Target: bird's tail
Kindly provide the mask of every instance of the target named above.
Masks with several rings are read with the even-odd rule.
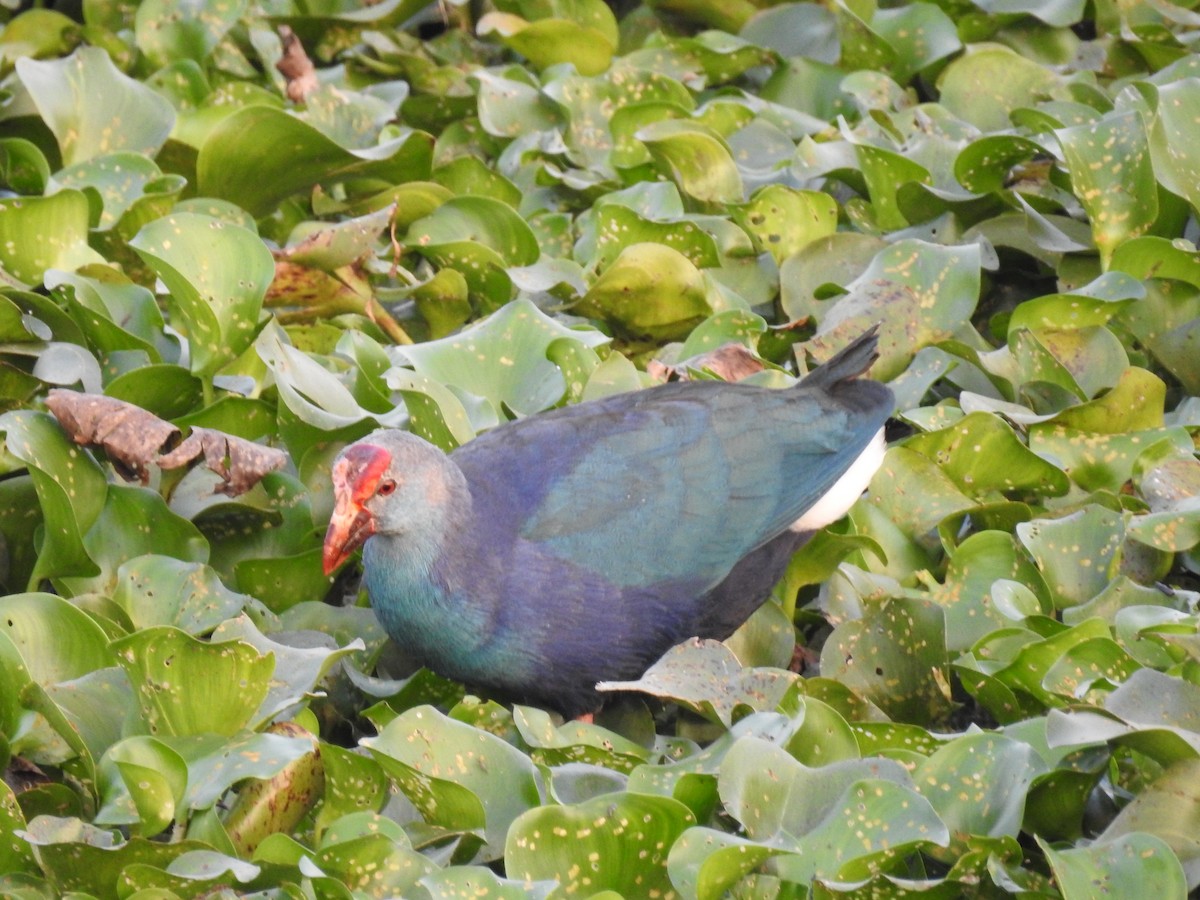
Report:
[[[878,327],[876,324],[805,377],[800,383],[806,387],[829,388],[836,384],[853,378],[865,372],[879,356],[877,348],[878,338]]]

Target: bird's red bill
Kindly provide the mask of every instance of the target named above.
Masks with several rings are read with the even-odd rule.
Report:
[[[323,570],[327,576],[344,563],[354,551],[375,532],[374,516],[365,508],[365,504],[375,493],[379,483],[391,460],[389,452],[375,445],[361,444],[348,448],[335,464],[332,473],[336,503],[325,538],[323,549]]]

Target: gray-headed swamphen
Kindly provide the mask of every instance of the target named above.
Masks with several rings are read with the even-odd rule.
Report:
[[[324,543],[324,568],[329,574],[362,544],[364,582],[385,631],[439,674],[574,716],[599,708],[598,681],[635,679],[672,646],[691,637],[726,638],[765,601],[796,550],[813,531],[840,518],[864,490],[884,455],[882,428],[893,408],[893,393],[880,383],[858,378],[877,356],[874,331],[857,339],[794,386],[779,390],[713,381],[674,383],[579,404],[508,423],[482,434],[448,455],[415,435],[396,430],[380,430],[345,448],[332,469],[337,503]]]

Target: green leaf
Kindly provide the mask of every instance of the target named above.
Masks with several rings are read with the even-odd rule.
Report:
[[[43,687],[74,679],[115,664],[115,659],[109,650],[107,636],[89,616],[62,598],[46,593],[22,593],[0,598],[0,629],[20,654],[30,678]]]
[[[1056,850],[1039,838],[1038,842],[1046,856],[1065,900],[1085,900],[1103,895],[1184,896],[1188,887],[1180,861],[1165,842],[1151,834],[1133,833],[1108,841],[1099,841],[1091,846]]]
[[[541,803],[534,766],[527,756],[492,735],[448,718],[431,707],[421,706],[407,711],[388,724],[377,737],[362,741],[386,772],[399,783],[402,791],[429,822],[455,831],[478,830],[487,843],[480,851],[484,859],[500,858],[506,834],[512,839],[511,825],[519,816]]]
[[[112,647],[135,689],[144,722],[152,736],[189,736],[213,733],[230,737],[245,728],[267,695],[274,666],[272,656],[260,654],[253,646],[242,642],[204,643],[169,625],[144,629],[113,642]]]
[[[84,546],[84,535],[103,512],[107,491],[105,475],[90,454],[69,442],[55,420],[47,414],[18,410],[0,418],[0,426],[6,432],[6,451],[28,465],[45,521],[50,525],[45,531],[31,582],[35,584],[43,578],[64,575],[91,575],[99,571]]]
[[[1010,127],[1009,114],[1019,107],[1035,106],[1038,100],[1058,83],[1058,78],[1044,67],[1019,55],[1009,48],[993,44],[975,47],[948,65],[939,76],[940,102],[952,113],[984,131],[999,131]]]
[[[168,287],[173,315],[189,340],[191,372],[208,378],[250,346],[257,330],[262,301],[275,272],[271,254],[253,232],[209,217],[182,212],[156,220],[142,229],[130,244]]]
[[[514,821],[508,832],[504,854],[508,874],[526,881],[555,880],[568,892],[586,891],[591,895],[607,890],[626,896],[648,896],[672,891],[667,871],[668,850],[684,830],[695,821],[689,809],[674,799],[633,793],[616,793],[600,796],[574,806],[545,806],[527,811]]]
[[[84,193],[72,190],[65,190],[51,196],[0,200],[0,274],[19,286],[39,286],[48,269],[73,270],[81,266],[103,261],[87,244],[89,213],[88,203]]]
[[[97,157],[125,151],[154,156],[166,141],[174,122],[174,112],[166,100],[145,85],[121,73],[104,50],[97,47],[82,47],[67,58],[43,61],[22,59],[17,62],[17,72],[39,113],[57,140],[64,165],[70,165]]]
[[[200,195],[233,201],[257,217],[266,216],[292,195],[320,185],[326,186],[360,178],[376,178],[393,183],[427,179],[430,171],[432,140],[423,132],[407,130],[370,148],[346,148],[311,125],[279,109],[253,104],[223,118],[206,136],[195,164]],[[276,155],[280,147],[290,148],[287,165],[277,165]]]
[[[151,0],[138,5],[135,18],[135,31],[138,48],[158,67],[183,59],[190,59],[203,64],[214,49],[241,17],[245,9],[245,3],[237,1],[215,7],[198,0]]]
[[[681,253],[661,244],[641,243],[627,247],[593,284],[577,306],[576,312],[604,319],[632,334],[664,339],[683,336],[711,312],[703,276]]]
[[[1089,215],[1094,239],[1106,265],[1117,246],[1146,232],[1158,216],[1158,196],[1147,135],[1140,115],[1133,110],[1108,114],[1093,123],[1060,130],[1056,133],[1063,150],[1074,190]]]
[[[679,188],[682,193],[702,204],[741,203],[744,198],[743,182],[727,145],[714,131],[693,122],[672,119],[650,123],[637,132],[636,138],[644,144],[659,167]]]

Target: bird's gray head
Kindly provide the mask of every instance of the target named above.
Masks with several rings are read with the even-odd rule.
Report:
[[[462,473],[443,451],[415,435],[394,429],[383,429],[375,432],[345,448],[335,461],[332,473],[336,503],[324,543],[323,564],[326,574],[330,574],[373,534],[404,534],[444,523],[453,500],[464,503],[469,496]]]

